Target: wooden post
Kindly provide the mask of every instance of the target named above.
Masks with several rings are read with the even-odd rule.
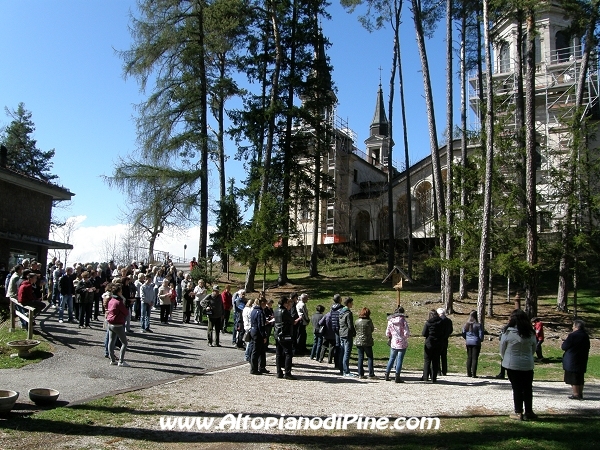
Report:
[[[32,340],[33,336],[33,332],[34,314],[34,309],[32,308],[28,308],[28,340]]]
[[[399,281],[394,287],[395,290],[396,288],[397,296],[397,306],[398,308],[401,304],[401,294],[400,292],[403,286],[403,281],[402,276]]]
[[[10,325],[9,332],[14,332],[15,330],[15,321],[16,317],[15,310],[15,306],[11,298],[9,298],[9,307],[10,321]]]

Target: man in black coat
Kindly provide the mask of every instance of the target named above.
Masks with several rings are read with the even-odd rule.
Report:
[[[448,365],[447,358],[447,354],[449,339],[453,332],[453,324],[451,319],[447,317],[443,308],[438,308],[437,312],[442,321],[443,333],[441,340],[440,360],[440,370],[438,375],[447,375],[447,369]]]
[[[585,324],[582,320],[576,319],[573,323],[573,332],[569,334],[560,347],[565,352],[563,356],[563,368],[565,372],[564,379],[565,383],[572,385],[572,394],[568,399],[583,400],[583,395],[584,375],[586,371],[590,347],[590,342],[589,337],[585,329]]]
[[[294,320],[290,312],[292,306],[293,300],[282,295],[278,303],[278,307],[274,312],[274,331],[276,342],[276,359],[277,377],[292,380],[296,379],[291,373],[292,368],[293,346],[293,332]]]

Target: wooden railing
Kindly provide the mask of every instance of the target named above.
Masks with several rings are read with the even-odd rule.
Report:
[[[24,320],[28,325],[28,335],[27,339],[33,339],[33,332],[34,314],[35,308],[28,306],[21,305],[18,301],[12,298],[9,298],[10,302],[10,325],[9,332],[15,332],[15,321],[17,316]],[[27,315],[23,313],[16,308],[16,306],[19,306],[27,311]]]

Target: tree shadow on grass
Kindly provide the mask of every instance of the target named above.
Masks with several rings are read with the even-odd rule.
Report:
[[[549,448],[592,448],[599,442],[597,431],[600,421],[600,416],[580,415],[562,415],[542,416],[536,422],[524,422],[512,421],[505,416],[474,415],[455,417],[440,416],[440,426],[438,430],[424,428],[408,431],[405,422],[398,422],[405,428],[395,430],[358,429],[351,424],[348,429],[324,430],[271,430],[267,433],[251,430],[251,420],[245,429],[234,429],[230,420],[224,430],[219,430],[218,425],[224,416],[220,413],[201,412],[193,413],[188,412],[140,411],[130,408],[95,405],[82,405],[73,408],[79,417],[88,414],[95,418],[84,423],[73,423],[67,420],[54,420],[44,417],[27,417],[11,415],[0,422],[3,428],[23,432],[33,432],[73,436],[103,436],[130,440],[153,444],[166,443],[236,443],[243,442],[286,445],[295,444],[303,448],[364,448],[397,448],[401,445],[405,448],[437,448],[441,445],[445,449],[460,449],[471,448],[476,444],[477,448],[502,450],[512,448],[544,449]],[[215,421],[210,429],[198,429],[194,421],[190,429],[179,431],[177,424],[178,418],[185,422],[187,417],[197,417]],[[102,415],[110,417],[113,423],[129,423],[135,417],[144,421],[146,428],[126,426],[112,426],[102,424]],[[271,415],[236,412],[232,416],[248,415],[259,424]],[[174,425],[170,430],[161,428],[160,419],[168,416]],[[330,417],[309,417],[308,423],[322,423]],[[393,424],[396,418],[389,418],[389,425]]]

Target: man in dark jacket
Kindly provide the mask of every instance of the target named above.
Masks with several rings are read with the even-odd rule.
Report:
[[[440,353],[442,346],[442,341],[444,334],[444,329],[441,319],[436,311],[437,310],[430,310],[429,317],[423,328],[422,335],[426,338],[424,348],[424,367],[422,381],[427,381],[430,375],[433,383],[437,382],[437,377],[439,370]]]
[[[344,307],[341,303],[341,298],[340,294],[335,294],[333,298],[333,303],[331,307],[331,311],[330,315],[331,319],[332,330],[335,335],[334,360],[335,368],[339,369],[343,374],[342,365],[342,357],[341,344],[339,332],[339,316],[340,310]]]
[[[583,400],[583,395],[584,375],[586,371],[590,347],[590,340],[585,328],[585,323],[578,319],[573,322],[573,332],[569,334],[565,341],[562,343],[561,348],[565,352],[563,356],[563,368],[565,372],[564,379],[565,383],[572,385],[572,395],[567,398],[577,400]]]
[[[293,301],[285,296],[282,296],[278,302],[278,307],[274,312],[274,331],[276,342],[276,357],[277,377],[292,380],[296,379],[291,373],[292,368],[293,346],[292,342],[293,326],[294,321],[291,315],[290,311]],[[285,374],[282,370],[285,369]]]
[[[440,360],[440,370],[438,375],[447,375],[447,354],[449,339],[453,332],[453,324],[451,319],[447,317],[443,308],[438,308],[437,312],[442,321],[443,331],[443,335],[441,341]]]
[[[68,322],[73,323],[75,322],[73,314],[73,304],[74,284],[73,267],[67,267],[66,272],[59,280],[60,303],[58,316],[59,320],[59,323],[63,323],[65,304],[68,310]]]
[[[253,345],[250,361],[251,367],[250,373],[254,375],[261,375],[269,372],[266,368],[266,348],[267,336],[265,316],[263,310],[266,305],[266,299],[262,298],[258,304],[255,304],[251,313],[251,334]]]
[[[207,339],[209,346],[213,346],[213,328],[215,331],[215,345],[220,348],[220,336],[222,324],[223,310],[223,305],[221,296],[218,285],[214,285],[213,288],[212,293],[205,297],[200,303],[208,319],[207,330]]]

